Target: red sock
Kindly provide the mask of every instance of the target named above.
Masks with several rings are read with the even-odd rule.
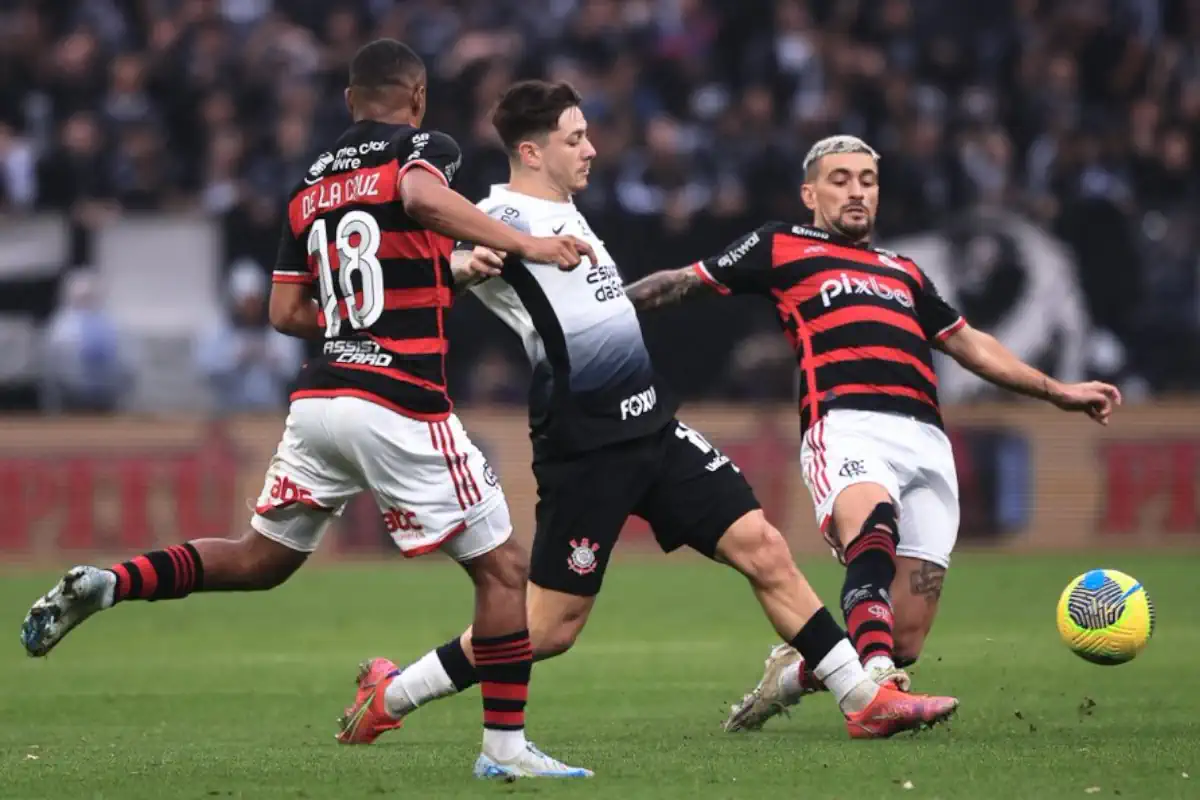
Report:
[[[203,587],[203,567],[199,551],[189,542],[136,556],[131,560],[114,565],[109,569],[117,576],[117,584],[114,596],[114,603],[129,599],[156,600],[181,598]]]
[[[533,652],[528,630],[520,631],[498,637],[472,637],[472,644],[483,703],[485,729],[515,731],[523,729],[525,724],[525,709],[533,659]]]
[[[892,657],[894,644],[892,631],[893,627],[892,610],[886,602],[873,598],[855,605],[846,619],[850,637],[863,663],[876,656]]]
[[[894,507],[889,503],[879,505],[867,519],[860,534],[845,549],[844,558],[847,568],[842,597],[842,608],[846,621],[847,632],[863,663],[875,656],[893,657],[893,614],[888,595],[896,570],[896,551],[897,537]]]

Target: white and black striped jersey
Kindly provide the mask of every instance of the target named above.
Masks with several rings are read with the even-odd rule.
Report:
[[[584,262],[573,271],[562,271],[558,267],[508,258],[501,277],[482,282],[471,291],[521,338],[534,369],[530,397],[530,421],[535,459],[568,455],[643,436],[662,429],[673,417],[678,405],[655,372],[634,307],[625,294],[622,278],[610,254],[573,203],[552,202],[512,191],[498,184],[478,206],[491,216],[534,236],[573,235],[591,244],[599,263]]]

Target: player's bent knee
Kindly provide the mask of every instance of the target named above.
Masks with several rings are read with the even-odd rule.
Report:
[[[718,554],[755,583],[761,585],[772,585],[784,583],[794,578],[798,571],[783,535],[768,522],[760,510],[747,515],[734,524],[718,544]]]
[[[834,528],[833,532],[845,547],[862,533],[873,528],[876,524],[887,519],[890,511],[890,526],[894,531],[898,517],[895,504],[889,490],[880,483],[861,483],[846,487],[837,497],[833,503],[831,519]]]
[[[860,535],[877,530],[884,531],[895,545],[899,541],[898,525],[898,514],[895,504],[888,498],[875,504],[866,517],[859,530],[854,534],[855,538]]]

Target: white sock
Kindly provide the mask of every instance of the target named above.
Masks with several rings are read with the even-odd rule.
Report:
[[[526,747],[525,729],[513,730],[502,730],[485,728],[483,732],[483,751],[494,760],[501,763],[513,762]]]
[[[787,667],[780,673],[778,686],[781,693],[785,699],[789,701],[797,699],[803,695],[802,676],[805,661],[802,659],[795,664]]]
[[[879,687],[871,681],[859,661],[858,655],[848,639],[843,638],[822,660],[814,669],[814,674],[829,690],[834,696],[843,712],[850,713],[861,711],[873,700]]]
[[[102,580],[105,585],[100,604],[102,609],[107,609],[114,605],[115,599],[115,594],[118,580],[116,574],[109,570],[101,570]]]
[[[385,704],[389,714],[398,719],[403,717],[420,706],[432,700],[457,693],[457,691],[435,650],[429,652],[416,662],[405,668],[401,672],[388,686],[385,692]]]

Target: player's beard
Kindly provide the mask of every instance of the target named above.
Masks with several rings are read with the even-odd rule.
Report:
[[[862,222],[848,220],[848,212],[844,210],[833,221],[833,226],[836,232],[847,238],[857,242],[868,240],[873,230],[873,219],[869,213],[864,211]]]

